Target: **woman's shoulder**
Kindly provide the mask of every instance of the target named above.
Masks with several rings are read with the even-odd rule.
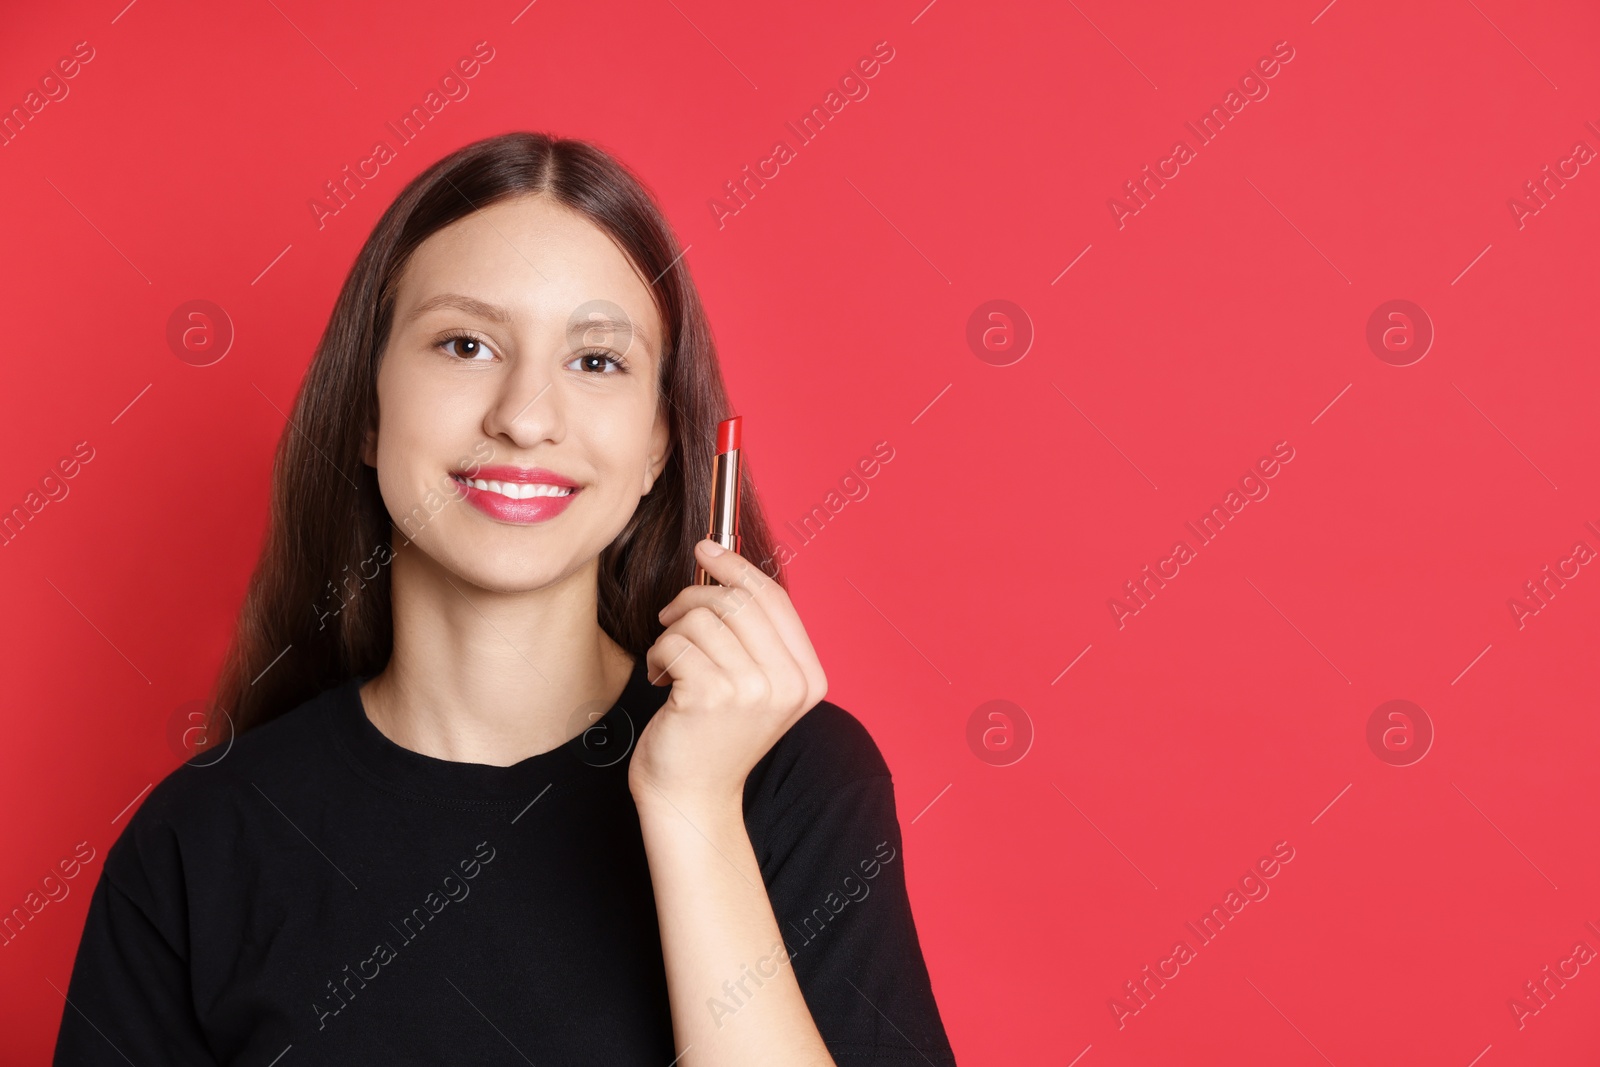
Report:
[[[339,695],[357,681],[353,679],[321,691],[261,725],[240,734],[227,725],[210,746],[172,769],[152,786],[106,854],[105,872],[120,888],[136,892],[140,883],[162,881],[181,871],[184,852],[235,846],[249,807],[270,802],[272,794],[327,777],[330,754],[325,724]]]
[[[855,714],[825,698],[800,717],[752,770],[746,784],[746,806],[755,803],[777,813],[807,800],[831,796],[859,782],[891,779],[891,770],[867,726]]]
[[[152,792],[141,811],[171,816],[200,804],[221,799],[220,795],[285,772],[300,776],[305,760],[327,751],[328,722],[360,680],[353,678],[322,689],[289,709],[246,731],[236,732],[231,721],[225,724],[220,736],[209,738],[209,746],[172,770]]]

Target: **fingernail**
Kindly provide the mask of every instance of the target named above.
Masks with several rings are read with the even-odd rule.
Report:
[[[713,557],[723,554],[726,550],[722,545],[714,540],[709,539],[705,539],[703,543],[706,554]]]

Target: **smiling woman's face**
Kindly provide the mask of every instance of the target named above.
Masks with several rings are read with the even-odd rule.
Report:
[[[590,562],[620,533],[665,464],[670,435],[656,384],[663,335],[649,290],[616,244],[588,219],[541,197],[526,196],[498,202],[435,232],[415,250],[398,285],[393,328],[378,365],[378,431],[368,434],[363,459],[376,468],[382,498],[400,533],[446,570],[481,588],[510,592],[538,588],[563,579]],[[540,481],[576,485],[569,496]],[[597,325],[596,318],[620,320],[620,328]],[[507,487],[519,477],[533,484]]]

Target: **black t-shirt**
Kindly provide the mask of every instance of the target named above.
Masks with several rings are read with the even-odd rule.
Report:
[[[299,1066],[314,1064],[572,1064],[669,1066],[676,1058],[654,895],[627,772],[633,741],[670,692],[649,683],[640,660],[615,707],[567,744],[505,768],[441,760],[397,746],[365,716],[357,676],[174,770],[152,791],[108,853],[91,901],[63,1012],[54,1064]],[[838,1063],[954,1064],[914,928],[890,771],[862,723],[825,700],[799,719],[750,772],[744,792],[745,820],[793,970],[821,1035]],[[710,1011],[725,1016],[745,1002],[736,982]]]

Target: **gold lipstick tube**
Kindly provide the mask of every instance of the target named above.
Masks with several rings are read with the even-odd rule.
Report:
[[[741,540],[738,528],[741,449],[734,448],[728,451],[718,453],[715,458],[709,530],[707,536],[731,552],[739,553]],[[699,585],[721,585],[697,563],[695,583]]]

